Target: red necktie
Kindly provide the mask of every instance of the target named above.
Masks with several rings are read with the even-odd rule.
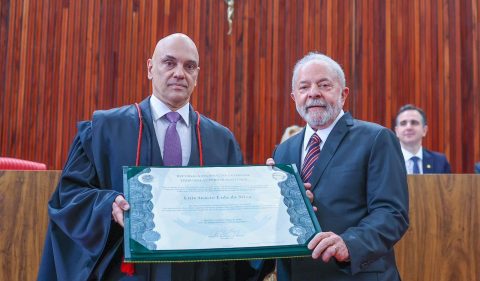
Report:
[[[309,182],[311,176],[313,171],[314,165],[318,158],[319,158],[320,150],[320,146],[321,140],[319,136],[315,133],[316,134],[313,134],[309,141],[307,148],[307,153],[306,155],[301,173],[302,180],[305,182]]]

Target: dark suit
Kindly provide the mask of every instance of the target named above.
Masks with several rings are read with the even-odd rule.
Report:
[[[423,148],[423,157],[422,161],[423,165],[423,174],[430,174],[447,173],[451,173],[451,168],[449,163],[445,155],[441,153],[436,152],[427,150],[428,149]]]
[[[397,138],[391,131],[378,125],[353,119],[347,112],[333,128],[321,151],[310,181],[313,187],[314,205],[318,207],[316,214],[323,231],[331,231],[340,235],[345,242],[350,254],[350,263],[338,263],[332,258],[328,263],[310,258],[278,260],[278,281],[291,280],[330,280],[334,281],[349,280],[380,280],[391,281],[400,280],[395,261],[393,246],[402,236],[408,228],[408,195],[405,165]],[[305,130],[278,146],[273,156],[276,163],[294,163],[301,168],[301,152]]]

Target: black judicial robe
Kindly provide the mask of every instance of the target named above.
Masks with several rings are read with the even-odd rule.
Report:
[[[249,280],[256,272],[245,262],[182,263],[168,264],[136,264],[135,275],[130,277],[120,273],[120,263],[123,252],[123,229],[112,220],[111,210],[115,197],[123,192],[122,166],[135,166],[139,122],[138,113],[134,104],[120,108],[94,112],[92,121],[79,122],[78,133],[73,143],[59,183],[48,204],[48,211],[50,220],[41,263],[37,280],[171,280],[220,280]],[[192,146],[189,166],[198,166],[200,162],[197,138],[202,137],[204,165],[237,165],[243,163],[241,151],[232,133],[227,128],[201,115],[200,136],[197,136],[197,115],[190,106],[190,115]],[[142,114],[143,130],[141,145],[140,166],[163,166],[162,158],[154,130],[149,100],[148,98],[140,103]]]

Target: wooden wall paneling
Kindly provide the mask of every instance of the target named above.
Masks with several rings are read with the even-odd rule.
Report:
[[[255,144],[255,140],[251,132],[259,124],[246,124],[246,116],[250,116],[251,114],[255,114],[251,106],[247,107],[242,112],[242,106],[246,101],[249,96],[253,93],[254,84],[246,82],[253,77],[250,76],[254,70],[248,68],[252,65],[256,65],[259,61],[255,60],[253,52],[249,54],[246,50],[249,46],[253,47],[255,40],[249,35],[255,31],[252,27],[252,18],[246,16],[244,21],[242,21],[241,36],[236,43],[236,53],[232,62],[236,66],[231,69],[234,71],[234,80],[231,93],[233,94],[229,109],[231,112],[231,129],[238,140],[244,156],[244,160],[251,159],[247,147],[253,147]],[[248,4],[244,6],[244,11],[253,10],[254,6]]]
[[[373,33],[373,49],[371,48],[371,54],[374,59],[370,66],[370,73],[373,73],[373,77],[370,79],[371,83],[371,88],[374,88],[367,94],[372,97],[373,108],[376,108],[374,118],[371,120],[384,120],[390,119],[390,112],[388,109],[391,105],[387,99],[387,95],[385,93],[385,50],[385,12],[386,6],[385,1],[373,1],[373,7],[371,7],[375,14],[376,15],[371,17],[376,19],[373,23],[374,30]],[[388,122],[384,121],[384,126],[388,126]]]
[[[65,25],[64,32],[62,36],[61,48],[64,56],[61,62],[64,70],[59,73],[62,77],[61,85],[60,89],[62,92],[61,98],[58,104],[58,113],[59,121],[62,120],[59,127],[60,133],[67,127],[67,132],[72,133],[71,122],[72,122],[71,115],[75,115],[76,111],[72,111],[72,107],[78,103],[78,98],[72,94],[72,90],[73,79],[72,75],[75,57],[74,52],[78,51],[78,49],[74,42],[75,10],[73,6],[74,2],[63,3],[63,15],[62,19]],[[60,146],[63,152],[70,141],[67,139],[60,140]],[[73,105],[70,101],[75,101]]]
[[[375,120],[377,104],[381,104],[380,96],[377,97],[375,103],[373,98],[375,89],[374,85],[383,78],[380,76],[376,76],[371,65],[375,63],[374,51],[379,52],[380,50],[375,50],[375,33],[376,33],[374,20],[377,18],[374,16],[375,10],[373,4],[374,1],[363,1],[363,8],[365,17],[363,19],[364,23],[362,31],[364,35],[363,38],[364,47],[363,48],[364,54],[368,58],[363,65],[364,67],[362,71],[364,75],[364,81],[367,82],[363,84],[364,87],[362,91],[366,101],[364,105],[365,111],[367,113],[365,119],[370,120]],[[377,82],[373,85],[373,78]]]
[[[0,252],[2,257],[0,263],[0,269],[2,273],[1,280],[36,280],[40,260],[43,249],[48,222],[47,209],[47,203],[56,185],[61,171],[0,171],[0,213],[2,217],[2,227],[0,227]]]
[[[343,66],[351,92],[345,108],[358,118],[392,127],[395,113],[404,103],[415,103],[426,110],[431,129],[425,140],[425,147],[446,152],[455,172],[473,172],[473,162],[480,160],[479,99],[479,39],[478,18],[479,0],[408,2],[388,0],[383,2],[363,0],[338,1],[328,0],[236,1],[232,36],[227,36],[226,3],[221,1],[70,1],[47,1],[15,0],[1,3],[0,44],[0,67],[3,74],[0,80],[1,114],[0,150],[2,155],[44,162],[51,168],[62,168],[76,130],[76,121],[90,119],[93,110],[109,108],[142,100],[151,92],[145,65],[158,39],[171,32],[186,32],[194,39],[199,48],[201,63],[200,81],[192,99],[193,105],[200,111],[232,129],[239,141],[248,163],[264,163],[287,126],[294,124],[304,125],[289,96],[293,64],[309,51],[318,50],[332,56]]]
[[[271,88],[266,94],[271,97],[270,102],[271,109],[270,122],[270,126],[268,126],[268,141],[264,143],[264,155],[270,155],[273,150],[274,145],[279,142],[280,134],[282,131],[281,127],[283,116],[287,113],[282,110],[282,103],[279,101],[284,100],[285,93],[281,92],[282,87],[278,78],[280,77],[279,73],[283,70],[282,65],[285,56],[282,56],[282,51],[281,47],[283,46],[281,43],[284,39],[279,28],[280,24],[280,7],[281,3],[277,1],[272,1],[271,12],[271,56],[271,76],[269,84]]]
[[[445,142],[444,136],[446,131],[446,127],[449,126],[449,121],[447,117],[447,113],[444,106],[444,98],[446,90],[444,76],[445,78],[445,67],[444,44],[445,44],[443,36],[444,32],[444,21],[443,19],[444,15],[443,6],[441,1],[437,1],[436,6],[437,17],[435,23],[437,28],[436,41],[435,47],[438,49],[436,59],[438,62],[438,67],[436,70],[438,91],[435,96],[437,106],[436,110],[438,110],[445,120],[442,126],[437,126],[436,130],[439,136],[443,136],[442,137],[439,138],[439,144],[443,151],[447,153],[445,149]]]
[[[480,125],[478,119],[472,119],[475,115],[475,107],[469,106],[464,106],[469,104],[476,105],[475,96],[479,96],[474,94],[475,85],[476,83],[478,90],[478,64],[472,63],[478,56],[480,49],[478,45],[478,13],[472,13],[471,10],[477,10],[473,1],[465,1],[460,3],[460,15],[462,19],[460,23],[459,36],[462,43],[462,50],[466,55],[461,56],[461,72],[462,74],[460,83],[462,96],[460,94],[462,108],[461,111],[461,127],[471,127],[463,122],[470,119],[474,126],[471,128],[480,128]],[[475,154],[470,151],[464,151],[461,157],[463,166],[466,167],[469,163],[473,163],[480,160],[473,157]],[[468,143],[464,140],[474,140],[474,133],[475,129],[462,129],[462,146]],[[473,149],[478,151],[478,147],[480,147],[480,143],[477,139],[477,147]]]
[[[15,112],[14,117],[17,123],[18,132],[22,135],[22,128],[24,128],[24,116],[23,112],[25,99],[25,76],[27,64],[26,63],[28,31],[29,5],[28,1],[24,1],[22,4],[22,10],[18,12],[21,17],[21,26],[19,38],[20,42],[20,50],[18,64],[19,64],[18,83],[18,90],[17,95],[18,103]],[[18,138],[15,149],[16,150],[22,146],[25,138]]]
[[[464,90],[462,83],[463,80],[462,77],[467,74],[462,73],[463,66],[463,62],[462,57],[469,55],[465,50],[461,35],[461,18],[462,15],[461,10],[461,6],[459,1],[455,1],[455,33],[455,41],[454,41],[456,52],[454,53],[455,57],[455,87],[452,92],[452,96],[455,100],[455,106],[453,109],[455,113],[455,127],[454,125],[455,133],[454,131],[455,140],[454,144],[457,146],[463,146],[463,137],[462,114],[464,106],[462,96],[462,90]],[[460,163],[460,167],[464,168],[463,167],[462,153],[454,155],[454,158],[457,163]]]
[[[5,35],[6,49],[3,53],[7,56],[2,59],[5,63],[5,71],[3,72],[5,77],[3,85],[2,83],[2,89],[7,93],[5,100],[5,104],[2,119],[2,128],[12,128],[9,130],[3,130],[2,137],[2,141],[6,143],[6,145],[1,145],[3,155],[8,151],[13,155],[19,152],[13,150],[15,143],[15,135],[17,126],[16,122],[16,118],[12,118],[14,110],[17,105],[17,98],[11,93],[12,89],[16,89],[15,84],[16,86],[15,80],[18,80],[18,73],[15,68],[19,65],[14,60],[18,57],[16,54],[18,43],[15,41],[17,36],[18,32],[15,28],[19,26],[17,11],[17,6],[21,3],[13,2],[10,7],[6,7],[4,8],[9,14],[7,18],[9,20],[3,30],[8,30]]]
[[[480,198],[480,175],[423,175],[408,177],[410,204],[410,226],[406,234],[395,247],[398,267],[403,280],[416,281],[478,280],[480,276],[480,259],[477,253],[480,251],[480,210],[479,206]],[[0,171],[0,213],[2,217],[2,227],[0,227],[0,268],[2,272],[1,280],[35,280],[38,270],[45,239],[48,222],[47,209],[48,201],[57,184],[61,171]]]
[[[420,37],[425,39],[420,57],[424,59],[422,66],[422,70],[426,75],[419,80],[420,88],[420,93],[422,100],[421,104],[425,105],[425,111],[430,113],[435,123],[438,124],[443,124],[443,115],[440,110],[435,110],[438,106],[438,76],[435,75],[435,71],[438,67],[436,58],[438,57],[438,44],[436,35],[438,26],[435,24],[437,16],[436,14],[436,10],[424,5],[422,12],[426,13],[425,22],[421,24],[422,30],[424,34]],[[433,140],[442,141],[437,128],[433,128],[430,132],[429,138],[425,139],[425,146],[432,148],[433,146]],[[442,150],[440,146],[435,150]],[[425,83],[427,81],[431,81],[433,82]]]
[[[57,43],[59,39],[60,25],[58,3],[46,1],[46,10],[43,19],[48,18],[51,20],[45,21],[45,35],[43,41],[46,41],[45,62],[45,68],[43,73],[44,85],[36,95],[41,96],[43,101],[43,108],[42,121],[39,125],[43,130],[45,137],[45,141],[43,145],[39,147],[42,152],[41,157],[34,160],[41,162],[45,162],[49,169],[59,165],[58,160],[62,158],[62,154],[57,145],[58,134],[57,136],[58,117],[55,110],[55,105],[61,93],[57,92],[59,80],[58,78],[59,64],[58,64],[60,53],[57,48]]]
[[[478,189],[480,176],[476,175],[422,175],[422,176],[408,176],[410,204],[410,226],[407,232],[400,242],[395,246],[397,263],[402,279],[412,281],[418,281],[433,280],[437,281],[458,280],[479,280],[480,276],[479,258],[477,254],[480,250],[480,240],[479,235],[480,229],[479,218],[480,214],[479,201],[480,193]]]
[[[263,136],[263,141],[260,142],[260,151],[265,153],[267,149],[266,145],[272,143],[272,135],[271,137],[272,128],[276,127],[276,123],[273,118],[274,110],[272,107],[272,97],[279,93],[272,92],[273,87],[272,82],[273,56],[273,46],[272,37],[273,33],[272,18],[273,0],[263,1],[265,5],[262,15],[264,19],[262,31],[262,39],[263,46],[260,46],[261,50],[261,60],[262,62],[260,71],[264,73],[264,80],[259,82],[263,83],[261,93],[263,93],[263,106],[264,118],[263,116],[264,123],[263,132],[267,132]]]
[[[232,106],[227,96],[229,96],[225,90],[226,89],[225,84],[227,84],[230,79],[228,79],[229,71],[227,70],[231,68],[226,59],[227,53],[225,45],[232,36],[232,35],[227,36],[223,36],[224,33],[228,31],[228,26],[225,20],[226,16],[225,14],[222,18],[217,17],[217,22],[218,20],[216,35],[219,37],[213,42],[217,42],[216,46],[218,51],[216,56],[217,62],[214,69],[223,69],[227,71],[223,71],[214,77],[215,82],[217,85],[215,88],[215,103],[213,103],[214,108],[215,112],[215,116],[222,116],[226,117],[227,123],[230,123],[230,118],[225,114],[225,110]],[[216,9],[216,15],[223,15],[223,9],[222,5],[218,5]],[[232,25],[232,33],[234,32]]]
[[[472,12],[472,22],[474,25],[473,29],[475,30],[473,42],[473,56],[471,62],[474,66],[473,70],[473,77],[474,81],[473,85],[472,94],[474,95],[473,108],[473,116],[469,116],[469,121],[472,117],[473,131],[478,132],[476,128],[480,128],[480,95],[478,94],[480,87],[480,66],[476,62],[480,61],[480,23],[479,25],[480,17],[480,0],[472,0]],[[480,133],[475,133],[473,140],[473,148],[474,152],[473,154],[474,162],[479,161],[480,157]],[[472,162],[467,162],[467,167]]]
[[[55,145],[60,153],[55,154],[55,165],[61,165],[64,150],[63,142],[66,136],[72,136],[67,132],[69,132],[68,124],[67,123],[64,128],[64,117],[61,109],[63,108],[65,96],[69,94],[64,90],[64,84],[67,79],[65,66],[66,62],[66,47],[64,44],[66,40],[68,24],[68,10],[62,6],[61,9],[61,16],[59,22],[60,27],[61,25],[59,39],[56,46],[56,51],[59,55],[58,62],[58,71],[53,81],[59,81],[54,90],[57,94],[57,98],[52,105],[52,110],[53,114],[52,118],[55,122],[55,130],[56,141]]]
[[[457,33],[459,26],[459,18],[460,14],[459,7],[455,1],[449,1],[448,5],[450,9],[449,10],[450,22],[448,30],[449,38],[449,47],[451,51],[449,55],[449,68],[450,73],[449,80],[450,80],[448,96],[450,112],[450,121],[451,125],[450,130],[451,137],[450,138],[450,149],[455,146],[460,145],[461,133],[461,126],[459,117],[461,114],[461,105],[458,98],[461,88],[459,90],[458,80],[461,76],[460,69],[461,65],[460,56],[462,53],[461,45],[459,43],[460,37]],[[452,155],[453,161],[458,162],[460,155]]]
[[[93,98],[91,85],[92,81],[92,75],[94,63],[93,59],[94,55],[93,50],[93,42],[95,34],[98,34],[98,32],[93,33],[94,27],[93,21],[97,17],[94,17],[95,9],[94,2],[89,1],[86,5],[87,5],[86,20],[85,53],[85,69],[90,71],[85,73],[85,77],[83,85],[84,91],[83,95],[84,97],[84,112],[93,110],[92,104],[94,100]]]
[[[6,1],[0,1],[0,19],[2,19],[0,22],[0,73],[5,73],[4,75],[0,75],[0,85],[3,91],[5,90],[5,86],[7,74],[6,73],[7,60],[8,32],[8,27],[9,27],[8,23],[11,5]],[[7,109],[7,100],[6,95],[1,94],[0,97],[0,112],[5,112]],[[4,139],[4,130],[0,130],[0,141]],[[2,120],[3,123],[3,117]]]
[[[105,91],[105,84],[106,80],[105,69],[109,63],[106,56],[105,51],[105,43],[110,32],[107,28],[107,21],[108,17],[106,16],[107,8],[105,3],[100,3],[99,26],[99,33],[97,34],[98,42],[98,61],[96,67],[98,71],[96,79],[97,86],[96,93],[98,95],[97,100],[95,105],[96,109],[102,109],[106,108],[106,98],[110,97],[112,94]],[[122,31],[123,35],[127,36],[126,32],[124,29],[127,22],[125,19],[126,18],[125,14],[123,20]],[[123,2],[126,3],[122,6],[125,10],[121,10],[126,14],[126,7],[124,5],[129,2]],[[127,46],[126,41],[122,45],[125,49]],[[123,63],[129,58],[125,55]]]
[[[42,24],[40,19],[42,12],[43,1],[38,1],[32,6],[36,7],[31,11],[33,12],[32,16],[33,18],[31,22],[31,33],[32,37],[29,46],[31,50],[30,57],[26,63],[29,64],[31,74],[27,81],[28,81],[29,87],[27,87],[27,98],[29,101],[29,106],[31,109],[27,112],[41,112],[40,104],[42,103],[42,96],[37,94],[40,90],[39,89],[40,80],[39,78],[40,72],[39,72],[41,56],[40,57],[42,42]],[[42,129],[39,123],[36,119],[38,118],[41,120],[44,116],[38,116],[26,115],[26,119],[28,123],[26,127],[31,129],[27,132],[36,137],[29,138],[29,146],[37,147],[41,147],[43,140],[41,135]],[[36,149],[31,152],[31,158],[39,158],[40,150]]]
[[[31,111],[36,110],[36,98],[31,96],[31,92],[34,87],[34,83],[29,83],[29,82],[34,74],[34,68],[35,64],[33,63],[35,47],[35,23],[34,19],[36,18],[36,3],[31,3],[30,7],[28,8],[29,12],[29,16],[31,19],[26,24],[26,30],[23,31],[28,35],[23,44],[26,45],[25,60],[20,64],[25,64],[24,69],[25,73],[24,77],[29,77],[22,80],[23,99],[25,100],[22,107],[18,109],[20,112]],[[35,131],[35,126],[33,123],[33,118],[28,115],[22,114],[23,122],[22,131],[26,133],[27,132],[34,135]],[[32,144],[31,138],[29,139],[24,138],[23,141],[25,146],[31,146]],[[31,157],[36,153],[33,151],[29,151],[29,157]],[[20,143],[20,148],[22,145]]]
[[[147,14],[143,20],[143,24],[138,27],[141,28],[145,28],[144,34],[145,36],[145,42],[152,42],[154,43],[139,44],[139,51],[137,57],[139,60],[139,72],[141,75],[137,83],[138,88],[136,93],[145,99],[150,93],[150,88],[148,82],[148,78],[147,65],[146,60],[151,56],[150,53],[154,47],[150,47],[150,45],[156,44],[156,39],[157,37],[153,31],[157,29],[153,21],[153,15],[151,11],[155,10],[158,4],[158,1],[146,1],[146,4],[139,16],[142,19],[142,13]],[[139,97],[137,100],[141,100]],[[138,40],[142,40],[141,38]]]
[[[412,8],[413,16],[413,45],[414,49],[413,56],[413,69],[414,79],[412,82],[414,86],[413,91],[415,95],[411,103],[416,104],[421,104],[420,100],[421,98],[420,88],[423,74],[422,71],[423,65],[422,61],[423,57],[421,57],[420,49],[423,51],[424,47],[420,48],[421,43],[420,35],[424,35],[421,29],[420,31],[421,20],[424,24],[424,12],[421,19],[420,14],[421,5],[420,1],[415,1]],[[425,87],[422,90],[423,93],[425,91]]]
[[[30,93],[30,98],[35,100],[35,106],[36,104],[35,112],[38,113],[34,116],[30,116],[31,119],[35,128],[34,134],[36,141],[33,147],[45,147],[47,144],[46,140],[47,131],[44,126],[46,113],[45,109],[46,105],[44,96],[38,94],[44,92],[45,86],[45,71],[46,45],[47,42],[46,37],[46,33],[47,21],[40,20],[45,16],[48,16],[48,6],[45,1],[37,1],[38,8],[37,11],[35,24],[37,28],[35,32],[35,42],[34,44],[36,51],[34,55],[35,60],[32,62],[35,66],[35,71],[33,77],[33,82],[34,86]],[[41,159],[44,149],[35,149],[34,159]],[[34,120],[38,118],[38,121]]]
[[[292,37],[295,32],[295,25],[285,25],[283,24],[287,18],[295,14],[290,12],[295,8],[295,4],[288,1],[281,1],[277,3],[279,12],[276,25],[278,30],[278,69],[275,77],[276,81],[273,82],[279,86],[275,92],[278,97],[278,102],[277,106],[279,110],[281,118],[277,119],[281,122],[272,128],[274,136],[273,143],[266,151],[266,156],[270,157],[272,156],[275,145],[280,143],[283,134],[286,128],[292,125],[303,125],[296,120],[296,109],[290,97],[291,91],[291,80],[294,63],[293,65],[292,51],[295,42]]]
[[[134,93],[138,94],[136,90],[138,81],[137,78],[137,65],[141,59],[137,57],[137,45],[139,45],[134,42],[139,42],[139,31],[138,8],[138,2],[134,1],[128,4],[128,9],[130,24],[130,38],[129,42],[130,48],[127,61],[128,61],[128,85],[127,92]],[[115,91],[111,93],[115,98]],[[130,102],[124,101],[124,105],[126,102],[127,104]],[[115,73],[114,68],[112,74]],[[116,22],[112,23],[116,25]]]
[[[364,97],[362,94],[363,81],[365,73],[362,70],[363,60],[360,59],[363,51],[364,46],[363,39],[363,33],[361,32],[362,24],[362,20],[366,17],[363,13],[362,2],[363,1],[357,0],[354,3],[354,12],[353,16],[355,21],[352,28],[353,30],[353,39],[352,54],[352,59],[354,60],[354,64],[352,66],[352,80],[348,84],[350,87],[352,92],[351,99],[353,98],[352,111],[355,117],[361,119],[365,117],[361,114],[366,111],[362,108]]]
[[[147,75],[147,68],[146,63],[148,56],[148,50],[145,50],[145,45],[149,44],[138,44],[139,41],[146,42],[152,40],[149,35],[150,34],[149,29],[151,28],[151,24],[149,20],[148,14],[146,10],[148,8],[146,4],[150,6],[152,1],[141,1],[137,9],[136,16],[138,22],[136,28],[138,31],[138,35],[135,42],[136,42],[135,65],[135,81],[132,85],[132,91],[124,95],[125,100],[124,105],[130,99],[129,97],[134,97],[138,95],[142,97],[147,97],[149,93],[144,88],[145,82],[149,81]],[[120,61],[120,59],[117,55],[117,60]],[[132,103],[131,101],[128,103]]]
[[[237,106],[236,106],[238,98],[237,91],[246,94],[244,86],[243,79],[238,79],[243,72],[244,66],[248,61],[248,59],[242,60],[244,56],[242,45],[243,41],[242,39],[244,35],[242,32],[245,21],[248,25],[248,18],[245,14],[245,5],[238,5],[235,7],[236,11],[234,17],[232,27],[232,34],[225,39],[221,50],[224,51],[224,65],[221,69],[221,72],[225,75],[219,79],[225,79],[221,82],[224,84],[224,91],[216,93],[219,96],[224,96],[226,99],[225,105],[221,105],[223,109],[222,116],[226,116],[228,121],[227,126],[232,130],[239,141],[243,134],[239,134],[239,129],[236,123]],[[221,18],[217,19],[220,21],[224,21],[224,23],[219,31],[219,34],[225,34],[228,29],[228,23],[223,20],[227,18],[226,6],[219,5]],[[244,146],[242,149],[245,152]]]
[[[124,90],[123,95],[127,95],[129,93],[135,93],[134,89],[136,81],[135,80],[135,64],[136,58],[132,55],[135,53],[136,37],[137,31],[135,28],[137,23],[135,14],[133,1],[129,2],[125,5],[125,16],[126,26],[124,26],[125,30],[125,57],[121,59],[125,61],[119,63],[124,66],[125,74],[125,86]],[[119,24],[121,22],[115,22],[115,24]]]
[[[61,26],[59,16],[60,9],[58,9],[59,3],[57,2],[48,2],[48,17],[43,17],[51,19],[47,23],[46,37],[47,43],[47,51],[45,77],[45,88],[36,94],[43,95],[45,102],[45,118],[43,124],[45,132],[48,136],[42,150],[44,151],[41,158],[35,160],[47,163],[47,168],[51,169],[54,167],[61,167],[60,159],[63,157],[62,152],[59,148],[57,140],[61,138],[57,135],[58,117],[55,110],[56,106],[55,105],[59,98],[58,96],[64,93],[57,90],[59,81],[58,77],[59,67],[58,60],[59,62],[60,53],[57,48],[59,39],[60,28],[57,26]],[[16,155],[16,157],[22,158],[24,156]]]

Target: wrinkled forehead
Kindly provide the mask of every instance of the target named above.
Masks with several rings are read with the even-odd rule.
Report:
[[[304,82],[314,82],[317,80],[329,80],[333,82],[341,82],[338,76],[331,65],[324,61],[314,60],[309,62],[308,62],[299,69],[297,80],[297,84]]]
[[[155,59],[160,59],[168,57],[183,61],[193,61],[199,64],[199,56],[198,51],[194,43],[188,37],[178,36],[173,37],[167,37],[159,41],[155,49],[154,53],[152,57]]]

